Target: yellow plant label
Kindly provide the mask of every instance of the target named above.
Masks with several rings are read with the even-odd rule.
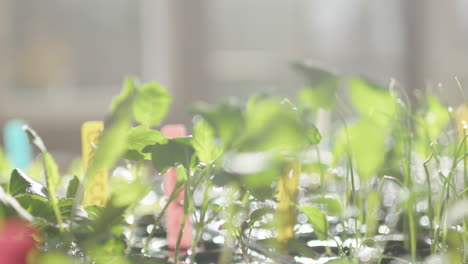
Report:
[[[460,138],[463,138],[468,131],[468,106],[464,104],[460,106],[459,106],[456,112],[456,119],[458,131]]]
[[[296,222],[296,208],[295,204],[296,202],[301,171],[301,164],[296,161],[292,161],[285,169],[283,174],[278,182],[278,202],[276,215],[278,230],[278,241],[280,248],[284,249],[290,239],[294,237],[294,226]]]
[[[107,201],[108,195],[108,172],[104,170],[99,171],[94,175],[88,175],[88,182],[85,187],[84,200],[84,205],[96,205],[105,206]],[[99,142],[99,138],[104,128],[104,123],[101,121],[90,121],[84,123],[82,127],[82,149],[83,169],[87,171],[93,159],[97,146]]]

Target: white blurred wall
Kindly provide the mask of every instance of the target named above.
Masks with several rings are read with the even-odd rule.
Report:
[[[458,103],[453,76],[458,76],[463,83],[468,81],[468,6],[465,1],[432,1],[310,0],[285,1],[279,0],[213,0],[209,1],[155,0],[70,0],[66,1],[56,0],[0,0],[0,124],[11,118],[27,119],[44,137],[51,149],[72,156],[79,152],[79,126],[83,121],[104,118],[111,97],[119,92],[124,75],[131,74],[144,81],[157,80],[168,88],[175,97],[174,107],[168,122],[189,122],[188,105],[197,100],[217,101],[228,96],[246,97],[254,91],[268,91],[292,96],[298,88],[304,85],[304,79],[290,67],[293,62],[308,59],[339,70],[344,74],[360,74],[386,85],[391,77],[396,77],[410,92],[443,81],[445,85],[441,93],[448,102]]]

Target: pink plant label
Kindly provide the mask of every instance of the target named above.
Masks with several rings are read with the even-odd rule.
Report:
[[[184,198],[183,190],[170,204],[167,209],[166,214],[167,236],[168,246],[171,250],[176,248],[177,239],[184,212],[184,208],[183,204]],[[177,171],[173,168],[169,168],[164,177],[164,186],[166,197],[169,198],[177,183]],[[186,136],[186,129],[184,125],[167,125],[161,128],[161,131],[165,137],[171,138],[182,137]],[[192,239],[192,225],[190,219],[188,218],[185,224],[180,245],[180,250],[187,250],[191,247]]]

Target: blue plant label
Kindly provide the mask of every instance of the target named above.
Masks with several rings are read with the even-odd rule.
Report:
[[[26,132],[22,128],[26,123],[21,120],[10,120],[5,124],[4,129],[4,143],[7,156],[13,167],[16,168],[25,169],[29,167],[32,162],[33,158],[33,151]]]

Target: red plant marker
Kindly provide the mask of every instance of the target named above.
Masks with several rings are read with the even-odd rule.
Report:
[[[184,198],[184,192],[182,191],[170,204],[167,209],[166,214],[167,235],[168,247],[173,250],[176,248],[177,240],[178,235],[184,212],[184,208],[183,204]],[[177,183],[177,173],[174,168],[169,168],[164,177],[164,186],[166,197],[169,198]],[[181,137],[186,136],[186,129],[184,125],[167,125],[161,128],[163,135],[169,138]],[[192,241],[192,225],[188,217],[185,224],[180,245],[181,252],[190,249]]]
[[[20,219],[3,219],[0,223],[0,263],[17,264],[24,264],[28,263],[28,255],[30,259],[33,253],[37,252],[36,245],[37,243],[32,236],[39,236],[38,231],[32,227],[28,222]]]

